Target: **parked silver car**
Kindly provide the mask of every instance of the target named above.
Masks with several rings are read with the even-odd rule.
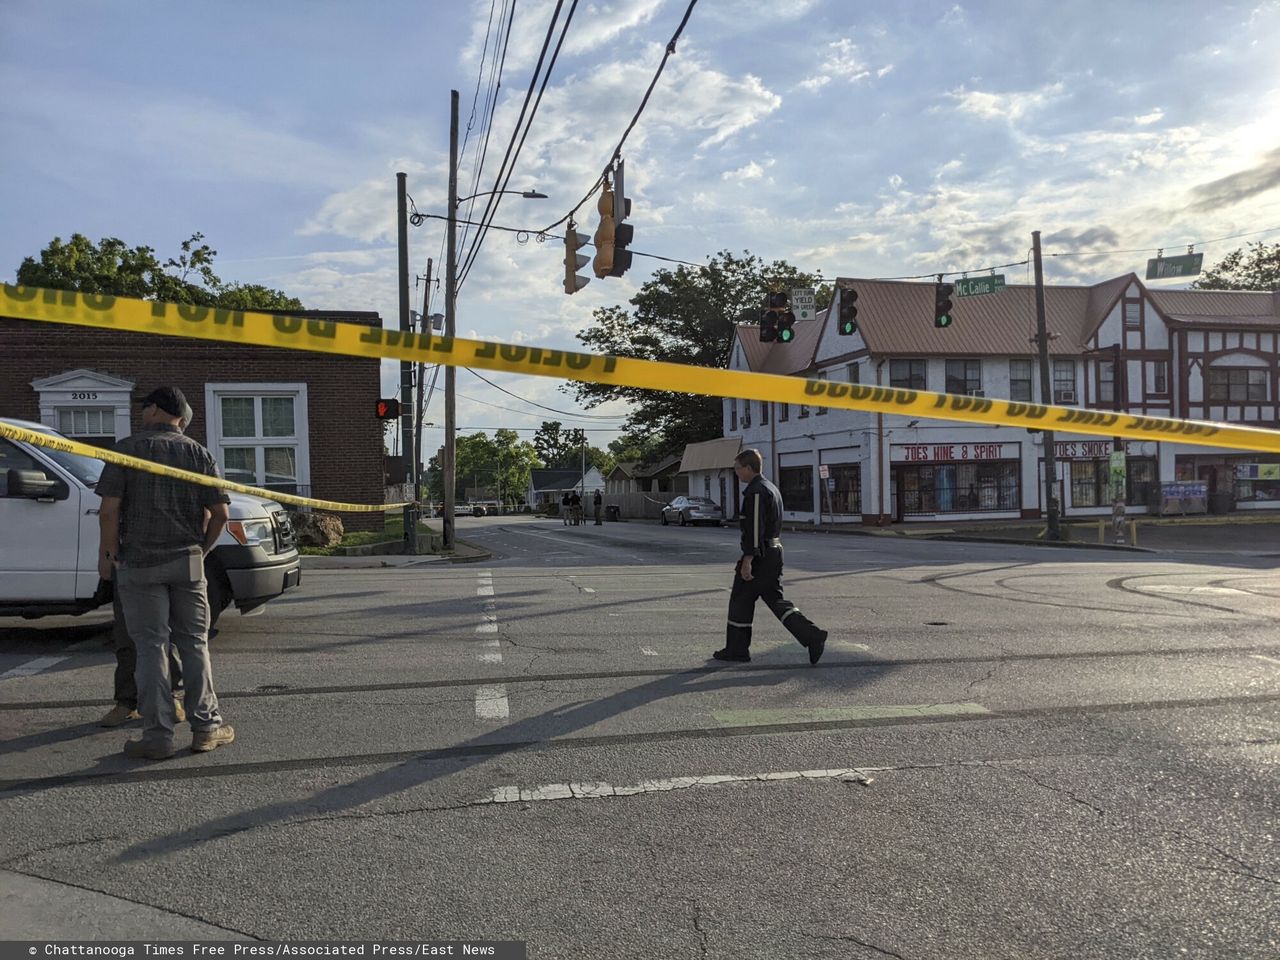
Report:
[[[724,518],[723,509],[709,498],[680,496],[674,499],[664,506],[661,513],[661,524],[666,525],[672,522],[677,522],[682,526],[701,523],[720,525]]]

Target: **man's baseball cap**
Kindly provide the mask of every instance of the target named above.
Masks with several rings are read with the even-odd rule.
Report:
[[[143,406],[153,404],[171,416],[182,417],[185,411],[190,409],[183,393],[178,387],[165,386],[156,388],[138,402]]]

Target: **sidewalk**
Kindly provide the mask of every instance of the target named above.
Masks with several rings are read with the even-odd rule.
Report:
[[[977,520],[933,523],[897,524],[891,527],[819,528],[862,535],[986,542],[1011,542],[1049,546],[1095,547],[1117,549],[1206,551],[1280,557],[1280,511],[1251,511],[1220,515],[1206,515],[1186,517],[1161,517],[1131,514],[1126,521],[1126,546],[1119,548],[1114,544],[1110,517],[1103,517],[1102,540],[1100,544],[1098,517],[1064,517],[1061,523],[1066,543],[1046,541],[1044,520]],[[810,526],[796,525],[795,530],[812,530]],[[1136,533],[1136,543],[1128,542],[1132,533]]]

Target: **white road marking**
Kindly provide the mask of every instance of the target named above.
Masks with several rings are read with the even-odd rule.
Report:
[[[595,589],[587,587],[579,587],[585,593],[593,594],[596,592]]]
[[[1280,665],[1280,659],[1264,655],[1250,655],[1254,658],[1266,661]]]
[[[647,793],[664,792],[702,786],[713,786],[726,783],[744,783],[801,779],[813,780],[824,779],[870,784],[874,780],[869,774],[884,768],[847,768],[773,772],[745,775],[706,775],[642,781],[636,784],[619,786],[604,782],[580,782],[543,785],[527,789],[512,785],[494,788],[489,796],[479,802],[502,803],[586,799],[630,796]]]
[[[1249,591],[1223,587],[1209,586],[1188,586],[1172,584],[1147,584],[1137,586],[1139,591],[1158,593],[1182,593],[1228,595],[1236,595],[1249,594]]]
[[[504,683],[478,687],[475,694],[475,711],[478,720],[506,720],[509,716],[509,704]]]
[[[493,652],[491,653],[483,653],[479,654],[479,661],[485,663],[501,663],[503,659],[501,652]]]
[[[494,622],[486,622],[478,625],[475,629],[475,633],[480,634],[494,634],[498,633],[498,625]]]
[[[492,584],[485,586],[481,586],[477,588],[477,596],[494,596],[494,589]]]
[[[0,680],[13,679],[35,675],[69,658],[65,655],[59,656],[40,657],[20,665],[0,675]]]
[[[644,655],[651,656],[657,656],[658,652],[652,648],[646,647],[642,647],[641,651]]]

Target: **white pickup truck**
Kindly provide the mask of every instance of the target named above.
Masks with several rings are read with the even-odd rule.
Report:
[[[56,614],[80,614],[108,603],[111,595],[97,574],[99,498],[95,489],[104,461],[0,437],[0,615],[33,618]],[[205,563],[212,623],[232,603],[243,613],[250,613],[300,583],[300,560],[288,515],[278,502],[231,492],[230,521]],[[4,418],[3,422],[30,430],[60,435],[47,425]]]

